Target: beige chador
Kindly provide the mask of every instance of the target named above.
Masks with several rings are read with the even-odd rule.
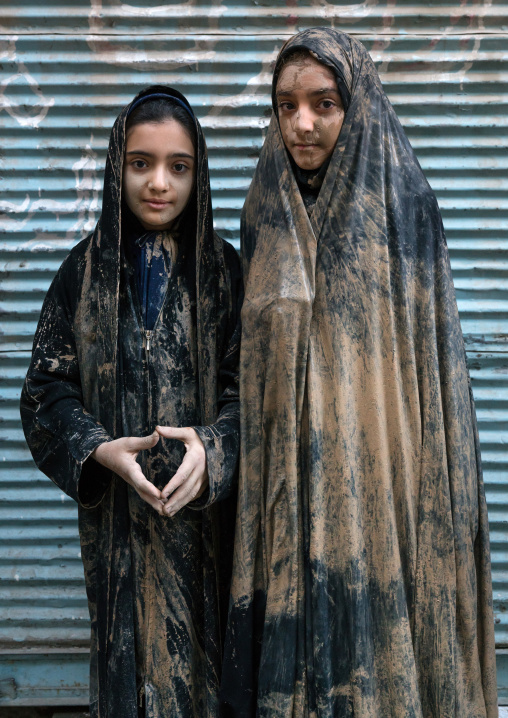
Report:
[[[242,248],[246,279],[241,356],[241,468],[233,582],[222,686],[223,716],[277,718],[491,718],[497,716],[496,683],[488,528],[474,410],[447,249],[438,206],[365,48],[345,33],[319,28],[298,34],[283,47],[275,68],[274,89],[283,56],[296,47],[305,47],[333,71],[348,103],[340,135],[314,204],[284,146],[275,109],[243,213]]]

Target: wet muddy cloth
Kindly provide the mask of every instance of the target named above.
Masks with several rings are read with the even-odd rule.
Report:
[[[313,211],[308,216],[274,113],[242,215],[242,246],[245,282],[240,379],[242,438],[235,555],[221,699],[224,716],[278,718],[494,718],[497,709],[488,527],[474,410],[445,237],[436,200],[384,91],[370,57],[361,44],[341,32],[319,28],[303,32],[284,45],[275,68],[274,89],[282,55],[299,45],[344,76],[352,98]]]
[[[138,718],[138,713],[155,718],[217,716],[223,639],[231,565],[239,433],[238,383],[240,268],[235,250],[213,232],[206,146],[197,120],[197,182],[191,208],[176,234],[161,232],[152,244],[168,257],[169,273],[164,301],[150,335],[145,332],[135,265],[128,261],[121,234],[121,183],[127,106],[116,121],[111,136],[105,173],[103,211],[95,232],[72,249],[53,282],[45,300],[34,343],[34,351],[23,392],[21,410],[26,438],[38,467],[79,504],[79,526],[92,627],[90,704],[94,718]],[[123,436],[143,436],[153,431],[156,425],[195,426],[206,448],[210,485],[203,497],[171,518],[159,516],[130,486],[88,456],[100,442]],[[162,490],[181,463],[184,452],[181,442],[162,440],[150,451],[138,455],[146,477]],[[187,102],[180,94],[157,86],[140,94],[170,93]]]
[[[316,170],[304,170],[299,167],[290,155],[289,158],[291,166],[293,172],[305,206],[309,216],[313,210],[320,192],[323,181],[329,166],[329,159],[323,165]]]

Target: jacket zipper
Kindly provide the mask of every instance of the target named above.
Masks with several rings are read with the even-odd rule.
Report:
[[[153,532],[153,522],[152,509],[149,509],[148,518],[148,528],[149,542],[147,546],[147,561],[146,572],[148,580],[148,609],[146,619],[147,623],[146,627],[145,658],[145,674],[142,689],[140,696],[140,709],[143,705],[143,697],[146,701],[146,690],[150,673],[149,666],[151,623],[151,614],[153,609],[152,604],[152,589],[154,577],[153,574],[152,538]],[[152,404],[151,389],[150,366],[150,355],[152,334],[152,330],[143,329],[145,354],[148,399],[147,414],[147,429],[150,430],[152,419]],[[149,457],[146,463],[147,470],[146,472],[148,480],[150,480],[151,467]]]
[[[148,600],[145,652],[145,674],[141,696],[141,701],[144,694],[146,702],[146,689],[149,678],[149,661],[151,641],[152,619],[152,613],[154,609],[154,602],[155,598],[151,592],[154,582],[154,569],[155,559],[151,556],[152,550],[152,543],[151,539],[154,531],[154,524],[153,509],[149,509],[149,524],[148,528],[150,540],[148,550],[151,558],[147,562],[147,569],[149,590],[150,594]],[[148,416],[148,429],[149,431],[153,420],[152,414],[153,410],[151,390],[150,367],[150,354],[152,347],[152,343],[153,335],[158,324],[169,292],[170,276],[168,276],[168,281],[163,301],[152,330],[143,329],[147,378],[148,404],[147,410]],[[149,474],[147,477],[150,480]]]

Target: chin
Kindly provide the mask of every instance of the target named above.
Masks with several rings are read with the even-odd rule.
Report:
[[[152,222],[145,218],[138,218],[141,224],[146,231],[161,231],[171,226],[172,222],[171,220],[163,222]]]
[[[162,220],[158,218],[143,217],[141,221],[144,226],[147,230],[156,231],[162,230],[168,228],[173,224],[174,218],[166,218]]]
[[[326,158],[322,156],[324,154],[320,152],[319,155],[302,152],[292,152],[291,154],[293,159],[299,168],[303,170],[314,170],[318,169],[322,165]]]
[[[293,156],[293,158],[298,167],[303,170],[315,170],[319,168],[323,164],[324,160],[322,159],[313,159],[297,158]]]

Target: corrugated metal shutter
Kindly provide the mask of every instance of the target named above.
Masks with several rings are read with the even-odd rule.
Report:
[[[508,422],[508,267],[507,186],[508,68],[507,64],[508,4],[494,0],[461,0],[453,3],[419,0],[369,0],[353,3],[300,0],[220,0],[157,4],[158,0],[138,0],[139,5],[111,0],[49,0],[45,3],[23,0],[8,4],[2,0],[0,15],[0,115],[2,142],[0,157],[0,246],[3,275],[1,302],[3,321],[1,412],[0,595],[0,704],[86,703],[88,621],[74,505],[35,469],[24,442],[18,416],[18,399],[41,303],[52,277],[71,246],[93,228],[100,212],[102,175],[109,130],[117,113],[141,87],[157,81],[183,87],[203,123],[209,146],[216,226],[221,235],[237,243],[240,211],[268,121],[271,63],[286,37],[312,25],[331,25],[356,35],[371,50],[386,88],[440,202],[447,233],[478,410],[491,524],[501,698],[508,699],[508,617],[508,504],[506,430]]]

